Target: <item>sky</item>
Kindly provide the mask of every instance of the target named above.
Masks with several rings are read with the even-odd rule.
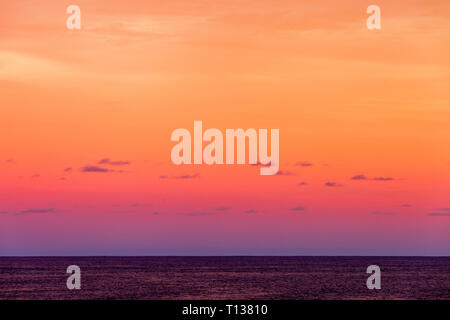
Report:
[[[0,2],[0,255],[423,255],[450,255],[450,4],[449,0],[371,1],[381,8],[381,30],[367,30],[367,1],[232,0],[194,1],[19,0]],[[194,120],[202,120],[204,128],[280,129],[280,171],[275,176],[261,176],[255,165],[173,165],[170,156],[175,143],[169,137],[177,127],[193,131]],[[66,8],[74,3],[81,8],[81,30],[66,29]]]

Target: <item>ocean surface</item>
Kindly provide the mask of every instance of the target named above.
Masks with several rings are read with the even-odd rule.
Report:
[[[450,258],[414,257],[52,257],[18,258],[0,257],[0,299],[228,299],[426,299],[450,299]],[[366,286],[367,277],[366,270],[369,265],[378,265],[381,269],[381,290],[369,290]],[[66,281],[69,276],[66,272],[68,265],[78,265],[81,269],[81,290],[67,290]]]

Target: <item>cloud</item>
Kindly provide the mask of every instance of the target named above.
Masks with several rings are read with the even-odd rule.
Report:
[[[341,187],[344,185],[340,184],[339,184],[335,182],[327,182],[323,185],[326,187]]]
[[[431,216],[437,217],[436,216],[442,217],[447,216],[449,216],[450,218],[450,212],[431,212],[426,215]]]
[[[357,175],[356,175],[352,177],[351,176],[351,180],[368,180],[368,179],[365,175],[361,174]]]
[[[371,180],[378,181],[391,181],[395,179],[391,177],[376,177]]]
[[[307,162],[298,162],[295,164],[296,166],[309,167],[313,165],[314,164]]]
[[[56,212],[56,210],[52,208],[46,208],[40,209],[32,208],[34,209],[29,209],[23,210],[19,212],[20,214],[37,213],[52,213]]]
[[[187,175],[176,176],[175,179],[195,179],[200,177],[201,176],[197,173],[192,175],[186,174]]]
[[[412,205],[410,204],[405,203],[405,204],[400,205],[401,207],[408,208],[412,207]]]
[[[304,186],[308,185],[308,183],[303,181],[301,182],[300,182],[296,185],[299,186]]]
[[[111,170],[104,168],[96,166],[85,166],[81,168],[82,173],[83,172],[96,172],[103,173],[110,172],[114,172],[114,170]]]
[[[166,179],[169,177],[166,175],[161,175],[160,174],[159,179]]]
[[[167,213],[161,212],[156,211],[151,214],[153,215],[164,215]]]
[[[64,169],[64,172],[71,172],[72,170],[72,168],[70,167],[68,167]]]
[[[8,214],[8,212],[6,211],[0,211],[0,214]]]
[[[436,208],[435,210],[442,211],[450,211],[450,208],[444,207],[440,208]]]
[[[363,174],[359,174],[352,177],[351,176],[351,180],[365,180],[382,181],[390,181],[395,180],[394,178],[390,177],[378,177],[370,178],[366,176]]]
[[[304,211],[305,209],[305,207],[301,206],[297,206],[292,208],[289,210],[296,211]]]
[[[40,176],[40,174],[35,174],[30,177],[32,178],[39,178]]]
[[[293,173],[294,172],[279,170],[281,171],[279,171],[274,175],[285,176],[294,176],[297,174]]]
[[[244,213],[249,214],[253,213],[257,213],[259,212],[255,209],[251,209],[244,211]]]
[[[7,158],[6,163],[9,163],[12,164],[16,162],[12,159],[8,159]]]
[[[103,158],[105,159],[101,159],[97,164],[103,164],[115,166],[120,166],[128,165],[132,164],[128,161],[113,161],[108,158]]]
[[[231,209],[231,207],[229,206],[219,206],[215,208],[215,210],[220,211],[227,211]]]

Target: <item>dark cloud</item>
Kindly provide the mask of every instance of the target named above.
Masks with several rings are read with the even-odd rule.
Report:
[[[366,176],[363,174],[359,174],[352,177],[351,176],[351,180],[365,180],[382,181],[391,181],[395,179],[391,177],[378,177],[370,178]]]
[[[64,169],[64,172],[71,172],[72,170],[72,168],[70,167],[68,167]]]
[[[253,213],[257,213],[259,212],[255,209],[251,209],[244,211],[244,213],[249,214]]]
[[[270,161],[267,163],[263,163],[259,161],[256,162],[258,163],[250,163],[251,166],[269,166],[271,165],[271,161]]]
[[[339,184],[335,182],[327,182],[323,185],[326,187],[341,187],[344,185],[340,184]]]
[[[63,181],[68,180],[64,177],[61,177],[57,180]]]
[[[300,182],[296,185],[299,186],[305,186],[309,184],[306,182]]]
[[[16,162],[12,159],[8,159],[7,158],[6,163],[10,163],[11,164]]]
[[[166,175],[161,175],[160,174],[159,179],[166,179],[169,177]]]
[[[29,209],[20,211],[19,213],[23,214],[34,213],[51,213],[56,212],[56,210],[52,208],[44,208],[40,209],[32,208],[34,209]]]
[[[290,209],[293,211],[304,211],[305,209],[305,207],[301,206],[297,206]]]
[[[81,168],[82,173],[83,172],[97,172],[102,173],[113,172],[115,171],[104,168],[96,166],[85,166]]]
[[[108,158],[103,158],[105,159],[101,159],[97,164],[103,164],[115,166],[122,166],[132,164],[128,161],[113,161]]]
[[[219,206],[215,208],[215,210],[220,211],[227,211],[231,209],[231,207],[229,206]]]
[[[161,212],[156,211],[151,214],[153,215],[164,215],[167,213]]]
[[[6,211],[0,211],[0,214],[8,214],[8,212]]]
[[[196,174],[190,175],[188,174],[175,177],[175,179],[195,179],[200,177],[200,176],[197,172]]]
[[[391,177],[376,177],[371,180],[378,181],[391,181],[395,179]]]
[[[314,164],[307,162],[298,162],[295,164],[296,166],[309,167],[313,165]]]
[[[279,170],[281,171],[279,171],[274,175],[285,176],[294,176],[297,174],[293,173],[294,172]]]
[[[368,180],[368,179],[365,175],[361,174],[357,175],[356,175],[352,177],[351,176],[351,180]]]
[[[432,212],[428,213],[428,216],[432,216],[436,217],[437,216],[441,217],[448,216],[450,217],[450,212]]]

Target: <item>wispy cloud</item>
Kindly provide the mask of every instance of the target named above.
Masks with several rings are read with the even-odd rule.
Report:
[[[446,216],[450,217],[450,212],[431,212],[426,215],[431,216],[437,217],[436,216],[442,217]]]
[[[64,169],[64,172],[71,172],[72,170],[72,168],[70,167],[68,167]]]
[[[113,161],[108,158],[103,158],[105,159],[101,159],[97,164],[102,164],[116,166],[120,166],[129,165],[132,163],[128,161]]]
[[[247,214],[258,213],[258,210],[254,209],[249,209],[247,210],[246,210],[243,212]]]
[[[390,177],[381,177],[383,176],[371,178],[366,176],[363,174],[359,174],[352,177],[351,176],[351,180],[365,180],[382,181],[390,181],[395,180],[394,178]]]
[[[38,174],[35,174],[30,177],[32,178],[38,178],[42,175]]]
[[[326,187],[341,187],[344,185],[334,182],[327,182],[323,185]]]
[[[216,213],[212,212],[203,211],[200,211],[196,212],[191,212],[184,215],[191,216],[206,216],[213,215]]]
[[[42,213],[53,213],[57,211],[53,208],[31,208],[33,209],[28,209],[20,211],[19,213],[22,214]]]
[[[231,209],[231,208],[232,207],[228,206],[222,205],[224,206],[219,206],[215,208],[215,210],[220,211],[227,211]]]
[[[298,162],[294,165],[298,166],[307,167],[313,166],[313,164],[308,162]]]
[[[305,209],[305,207],[303,206],[297,206],[290,209],[292,211],[304,211]]]
[[[297,175],[293,172],[281,170],[279,171],[274,175],[283,176],[293,176]]]
[[[114,172],[114,170],[112,170],[96,166],[92,166],[88,165],[81,168],[81,171],[84,172],[94,172],[101,173]]]
[[[188,174],[179,176],[176,176],[175,179],[180,179],[184,180],[187,179],[196,179],[200,177],[201,176],[197,173],[195,174],[191,174],[193,175]]]
[[[8,212],[6,211],[0,211],[0,214],[8,214]]]
[[[308,183],[303,181],[301,182],[300,182],[296,185],[299,186],[304,186],[308,185]]]

